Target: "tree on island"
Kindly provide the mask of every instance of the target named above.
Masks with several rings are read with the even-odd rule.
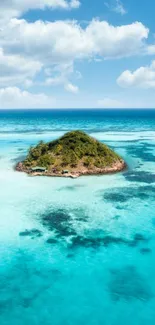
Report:
[[[121,157],[107,146],[86,134],[85,132],[81,131],[72,131],[67,133],[59,139],[46,143],[42,141],[38,143],[35,147],[30,147],[28,154],[26,158],[21,164],[23,170],[27,171],[38,166],[46,168],[48,172],[52,174],[53,169],[61,172],[64,167],[72,173],[75,172],[80,174],[89,172],[94,173],[103,172],[107,170],[115,171],[120,170],[124,168],[125,164]]]

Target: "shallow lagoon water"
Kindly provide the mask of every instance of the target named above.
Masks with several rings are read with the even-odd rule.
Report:
[[[145,324],[154,325],[155,321],[155,205],[154,197],[155,191],[155,171],[154,167],[155,147],[155,113],[150,117],[143,113],[142,117],[133,113],[126,113],[115,112],[114,118],[106,113],[74,112],[65,111],[60,113],[44,112],[16,112],[0,112],[0,269],[0,325],[29,324],[77,325],[87,323],[91,325],[101,324],[108,325],[141,325]],[[41,139],[46,140],[53,139],[62,134],[67,130],[80,128],[85,130],[98,139],[107,143],[125,158],[128,164],[128,169],[122,173],[104,176],[82,177],[77,179],[51,178],[38,177],[32,178],[14,171],[13,167],[16,161],[26,154],[28,147]]]

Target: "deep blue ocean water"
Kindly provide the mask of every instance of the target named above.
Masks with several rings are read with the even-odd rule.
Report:
[[[0,117],[0,325],[71,325],[155,325],[155,186],[155,110],[19,110],[0,110]],[[48,141],[56,138],[73,129],[81,129],[107,144],[121,155],[127,161],[128,169],[121,173],[113,175],[84,177],[76,179],[52,178],[39,177],[33,178],[14,170],[14,165],[25,156],[30,145],[34,145],[41,140]]]

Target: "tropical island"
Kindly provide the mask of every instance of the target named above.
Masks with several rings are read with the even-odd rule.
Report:
[[[28,154],[24,161],[20,162],[16,165],[16,170],[21,172],[25,172],[33,176],[47,176],[70,177],[74,178],[78,177],[82,175],[93,175],[100,174],[115,173],[120,171],[124,169],[126,165],[123,159],[106,145],[89,136],[85,132],[81,131],[72,131],[67,133],[59,139],[46,143],[42,141],[38,143],[35,147],[30,147]]]

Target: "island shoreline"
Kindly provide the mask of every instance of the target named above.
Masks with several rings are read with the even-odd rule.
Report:
[[[81,172],[76,171],[76,172],[65,174],[60,173],[44,172],[33,172],[27,169],[23,166],[22,162],[19,162],[15,167],[15,169],[16,171],[25,173],[29,176],[34,177],[40,176],[47,177],[53,177],[74,178],[78,178],[84,176],[100,176],[114,174],[122,172],[127,169],[127,165],[123,159],[120,163],[117,163],[112,167],[107,168],[103,169],[93,170],[94,171],[88,170]]]

